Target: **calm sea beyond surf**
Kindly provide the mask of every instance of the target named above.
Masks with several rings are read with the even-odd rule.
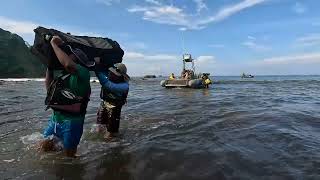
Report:
[[[253,79],[243,80],[238,77],[215,77],[213,85],[208,89],[167,89],[160,86],[161,78],[151,79],[134,78],[130,83],[130,90],[127,104],[123,108],[120,127],[121,133],[120,137],[111,142],[105,142],[100,134],[94,133],[97,109],[100,103],[99,95],[100,89],[100,83],[91,83],[92,93],[85,121],[84,132],[78,149],[77,158],[73,159],[65,158],[58,153],[38,153],[35,146],[47,124],[51,111],[45,111],[44,101],[46,93],[43,82],[37,81],[0,81],[0,179],[99,179],[122,180],[132,179],[141,180],[177,180],[202,179],[206,180],[241,179],[269,179],[273,180],[292,179],[320,179],[320,76],[259,76]]]

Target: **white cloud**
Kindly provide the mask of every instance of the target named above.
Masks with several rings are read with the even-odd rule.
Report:
[[[135,6],[131,8],[128,9],[129,12],[143,12],[143,19],[146,20],[161,24],[177,25],[182,26],[188,26],[188,22],[186,16],[188,15],[184,14],[183,9],[177,8],[179,7],[170,6],[164,5],[166,6],[147,7]]]
[[[258,44],[255,42],[251,41],[247,41],[243,43],[243,45],[251,49],[257,51],[261,51],[259,52],[263,51],[267,51],[271,50],[271,48],[267,46],[259,44]]]
[[[216,68],[217,64],[216,58],[214,56],[210,55],[203,55],[198,57],[197,57],[195,61],[196,71],[201,72],[203,72],[212,73],[215,68]]]
[[[185,27],[182,27],[178,29],[181,31],[185,31],[189,30]]]
[[[294,6],[292,8],[293,11],[298,14],[302,14],[306,12],[307,11],[307,7],[303,4],[298,2],[296,2]]]
[[[159,61],[170,62],[175,61],[182,62],[182,57],[178,55],[168,54],[155,54],[149,55],[137,52],[128,51],[130,52],[126,52],[124,56],[124,59],[129,61],[132,60],[136,60],[141,61],[145,60],[150,61]],[[215,58],[214,56],[204,55],[205,56],[200,56],[196,58],[196,63],[215,63]]]
[[[4,28],[3,29],[19,35],[30,44],[33,44],[34,32],[33,30],[39,26],[42,26],[48,28],[53,28],[63,32],[69,32],[72,34],[77,35],[101,37],[104,37],[104,35],[99,33],[87,31],[82,31],[76,28],[64,26],[62,26],[48,25],[34,22],[21,20],[16,20],[5,17],[0,16],[0,28]]]
[[[209,63],[214,63],[215,61],[215,57],[213,56],[200,56],[196,59],[196,63],[200,63],[204,64]]]
[[[77,31],[73,31],[69,33],[73,34],[71,35],[86,36],[100,37],[104,37],[105,36],[99,33],[91,32],[85,32]],[[68,32],[70,31],[64,31],[62,28],[61,31]]]
[[[161,5],[161,3],[159,1],[155,0],[145,0],[146,2],[156,5]]]
[[[126,51],[123,59],[123,63],[127,64],[129,74],[133,76],[140,76],[148,74],[165,75],[167,75],[171,73],[179,74],[181,70],[181,56],[176,55],[172,54],[145,54],[140,52],[130,51]]]
[[[253,61],[247,62],[243,62],[239,61],[238,63],[226,63],[223,61],[219,61],[215,64],[212,64],[209,70],[213,71],[215,75],[239,75],[244,72],[256,75],[300,75],[315,74],[319,74],[320,58],[320,53],[316,52],[311,53],[291,54],[281,56],[275,56],[267,58],[261,59],[257,59]]]
[[[19,21],[15,20],[0,16],[0,27],[13,33],[20,34],[31,34],[35,33],[33,31],[39,24],[33,22],[27,21]]]
[[[145,60],[150,61],[175,61],[175,60],[179,61],[181,58],[179,56],[166,54],[161,54],[147,55],[142,53],[129,51],[127,53],[126,51],[123,59],[129,61],[141,61]]]
[[[172,55],[162,54],[159,54],[157,55],[146,56],[145,59],[148,60],[153,60],[157,61],[158,60],[163,61],[161,60],[168,61],[175,61],[179,60],[179,56]]]
[[[115,3],[119,3],[121,1],[119,0],[96,0],[97,3],[100,3],[106,5],[106,6],[110,6]]]
[[[135,6],[134,6],[130,8],[129,7],[128,12],[134,13],[139,12],[145,12],[149,10],[149,7]]]
[[[205,28],[209,23],[219,22],[230,17],[235,14],[246,9],[268,1],[269,0],[242,0],[241,2],[231,5],[225,7],[219,10],[218,12],[211,16],[205,17],[201,17],[199,14],[200,11],[208,8],[205,3],[201,0],[194,0],[195,3],[197,3],[196,11],[199,13],[195,14],[189,14],[185,12],[183,8],[181,8],[171,5],[165,5],[148,0],[148,2],[152,4],[151,6],[134,6],[128,9],[128,12],[135,13],[143,13],[142,19],[156,23],[163,24],[179,26],[179,30],[184,30],[191,29],[196,30]]]
[[[320,64],[320,53],[306,53],[293,55],[271,57],[254,61],[250,63],[240,63],[232,64],[217,60],[217,58],[211,55],[202,55],[196,58],[195,64],[197,72],[207,72],[213,75],[239,75],[243,72],[246,72],[258,75],[295,74],[319,74],[318,68]],[[147,54],[135,52],[126,52],[125,55],[124,62],[127,66],[130,75],[135,76],[139,76],[147,74],[166,75],[171,73],[180,74],[182,69],[181,60],[181,56],[172,54]]]
[[[144,54],[136,52],[125,52],[123,59],[126,60],[136,60],[143,59],[144,58]]]
[[[311,46],[320,45],[320,34],[309,34],[303,37],[298,38],[295,43],[295,46]]]
[[[311,52],[309,53],[291,54],[283,56],[277,56],[269,58],[262,59],[248,66],[249,72],[252,72],[257,74],[270,75],[298,75],[319,74],[320,58],[320,53],[316,52]]]
[[[206,4],[205,5],[204,0],[192,0],[196,3],[197,9],[196,8],[197,13],[199,13],[203,10],[207,10],[208,8]]]
[[[146,44],[143,42],[129,42],[127,43],[123,43],[122,46],[123,48],[129,51],[135,50],[139,50],[146,49],[148,48]]]
[[[129,74],[135,76],[139,76],[147,74],[167,75],[171,73],[180,74],[182,69],[182,56],[173,54],[146,54],[139,52],[131,51],[127,51],[124,56],[123,61],[128,67]],[[195,63],[197,70],[204,72],[210,72],[212,67],[215,65],[216,61],[214,56],[207,55],[203,55],[196,58]]]
[[[256,38],[252,36],[251,36],[246,37],[250,40],[256,40]]]
[[[199,24],[207,24],[213,22],[218,22],[223,20],[241,11],[246,9],[257,5],[267,1],[268,0],[244,0],[240,2],[239,3],[228,6],[221,9],[214,15],[199,22]]]
[[[266,45],[264,45],[260,43],[258,43],[258,39],[257,38],[252,36],[248,36],[247,39],[247,41],[243,42],[242,45],[247,47],[248,48],[253,50],[256,51],[260,52],[272,50],[270,49],[272,48]]]
[[[320,63],[320,53],[305,53],[307,54],[303,54],[287,56],[276,57],[264,59],[260,62],[263,64],[268,65],[280,65],[282,64],[286,65],[299,64],[307,64]]]

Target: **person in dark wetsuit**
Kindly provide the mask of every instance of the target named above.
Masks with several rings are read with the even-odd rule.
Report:
[[[129,89],[129,82],[130,78],[127,74],[127,69],[125,65],[121,63],[117,63],[113,67],[109,68],[107,72],[102,72],[96,71],[96,75],[99,81],[102,86],[100,96],[102,100],[100,107],[98,111],[97,116],[98,131],[102,131],[106,127],[107,131],[104,137],[108,140],[112,139],[113,137],[117,136],[119,130],[121,111],[122,107],[126,102],[127,97]]]

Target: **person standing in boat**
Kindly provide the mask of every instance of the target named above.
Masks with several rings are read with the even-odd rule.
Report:
[[[80,141],[83,131],[83,125],[87,106],[91,92],[90,81],[90,74],[87,68],[95,66],[94,60],[90,60],[81,49],[73,48],[68,45],[64,45],[64,42],[57,36],[53,36],[50,43],[59,61],[64,68],[60,76],[54,78],[54,71],[48,67],[46,74],[45,83],[47,91],[47,95],[45,103],[47,107],[53,109],[53,113],[49,120],[47,128],[44,131],[44,137],[47,138],[40,143],[40,150],[45,151],[53,151],[58,150],[54,146],[56,140],[62,141],[64,154],[70,157],[74,157],[77,151],[77,147]]]
[[[126,103],[127,97],[129,90],[129,83],[130,78],[127,74],[127,70],[126,66],[122,63],[118,63],[113,66],[115,67],[111,67],[106,71],[102,72],[97,70],[95,72],[97,77],[99,81],[102,86],[101,89],[100,98],[102,99],[100,107],[98,111],[97,116],[98,132],[102,132],[106,129],[107,130],[104,136],[106,140],[110,140],[118,135],[120,123],[121,112],[122,106]]]
[[[175,78],[174,72],[173,74],[172,72],[169,78],[170,80],[174,80]]]

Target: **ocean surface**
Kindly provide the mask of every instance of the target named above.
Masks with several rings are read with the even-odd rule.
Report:
[[[97,82],[91,84],[93,90],[86,117],[84,131],[78,151],[76,160],[65,158],[58,153],[38,153],[35,146],[36,142],[40,140],[42,131],[46,126],[50,111],[44,111],[44,105],[45,93],[44,84],[41,80],[7,81],[0,81],[0,179],[101,179],[124,180],[128,179],[145,180],[178,180],[201,179],[211,180],[236,179],[270,179],[274,180],[291,179],[320,179],[320,76],[263,76],[241,81],[240,77],[214,77],[215,83],[208,89],[166,89],[160,86],[160,79],[147,79],[135,78],[131,81],[128,103],[123,109],[120,128],[121,136],[111,142],[105,142],[101,136],[93,131],[96,118],[96,112],[100,102],[99,97],[100,86]]]

